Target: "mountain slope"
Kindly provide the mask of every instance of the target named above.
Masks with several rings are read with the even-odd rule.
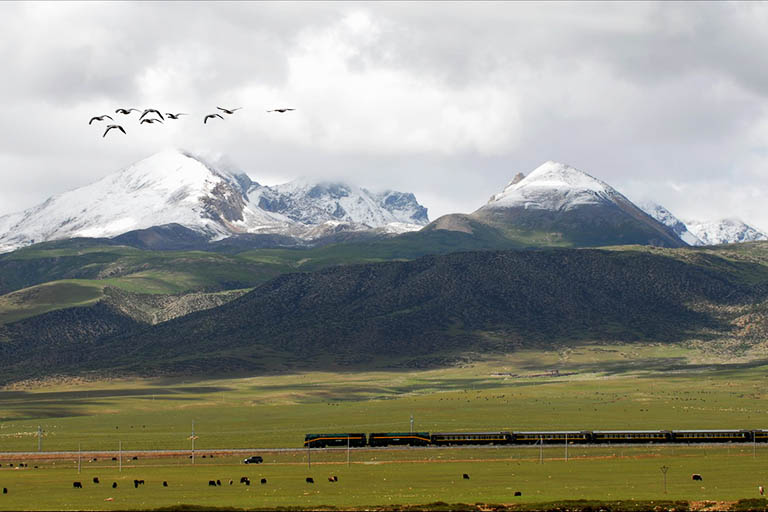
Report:
[[[527,176],[518,175],[502,192],[491,197],[488,203],[468,216],[447,216],[432,223],[428,229],[445,229],[472,232],[468,225],[472,221],[495,228],[504,236],[529,246],[540,245],[587,247],[613,245],[637,244],[667,247],[681,247],[686,245],[673,231],[649,216],[616,190],[584,172],[564,164],[550,161],[542,165]]]
[[[332,185],[305,181],[274,187],[265,187],[251,181],[248,175],[219,170],[187,152],[167,150],[140,161],[93,184],[54,196],[37,206],[23,212],[0,217],[0,253],[35,243],[76,237],[109,238],[133,231],[174,224],[194,231],[207,240],[216,240],[239,234],[277,234],[308,239],[320,237],[341,230],[365,230],[388,227],[395,232],[416,230],[427,223],[426,211],[411,194],[390,191],[382,194],[373,194],[365,190],[341,184]]]
[[[672,229],[675,234],[688,245],[693,246],[704,245],[702,241],[688,229],[688,227],[668,210],[657,203],[651,201],[647,201],[639,204],[641,209],[656,220]]]

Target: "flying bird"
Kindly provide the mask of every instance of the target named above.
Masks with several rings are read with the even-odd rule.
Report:
[[[164,118],[163,116],[158,110],[154,109],[145,109],[139,118],[142,119],[149,113],[156,113],[160,118],[162,121]]]
[[[217,117],[221,119],[224,119],[221,115],[217,113],[218,114],[210,114],[205,116],[204,119],[204,124],[206,124],[208,119],[216,118]]]
[[[228,109],[220,107],[218,107],[216,108],[226,113],[227,114],[234,114],[234,112],[240,109],[242,109],[242,107],[238,107],[233,109]]]
[[[284,113],[288,111],[293,111],[297,109],[291,108],[278,108],[280,109],[267,110],[268,114],[270,112],[275,112]]]
[[[149,123],[147,124],[152,124],[156,122],[161,123],[162,125],[163,121],[159,119],[149,118],[148,118],[140,121],[140,124]]]
[[[126,115],[130,114],[133,111],[140,112],[140,110],[133,108],[126,109],[124,108],[120,108],[116,110],[115,113],[118,113]]]
[[[165,113],[166,117],[170,119],[176,120],[180,117],[179,116],[185,115],[189,115],[185,113],[179,113],[175,114],[171,113]]]
[[[103,139],[111,129],[118,129],[124,133],[125,135],[126,133],[122,126],[112,124],[114,125],[108,125],[103,135]]]
[[[113,120],[113,118],[108,115],[104,114],[106,115],[99,116],[95,116],[91,118],[88,124],[91,125],[93,121],[102,121],[106,118]]]

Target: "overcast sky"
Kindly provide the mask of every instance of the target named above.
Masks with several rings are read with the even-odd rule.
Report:
[[[634,200],[655,199],[681,218],[712,219],[731,215],[768,231],[768,29],[768,3],[553,3],[223,3],[74,3],[0,3],[0,215],[31,207],[53,194],[82,186],[169,146],[220,156],[262,184],[281,183],[301,176],[345,180],[376,190],[388,188],[414,192],[433,220],[444,213],[474,211],[519,172],[527,173],[548,159],[568,163],[609,183]],[[135,125],[136,120],[124,121],[128,134],[102,137],[104,125],[87,126],[91,115],[113,113],[117,107],[153,108],[195,114],[164,126]],[[224,123],[202,125],[202,116],[220,106],[245,107]],[[286,106],[298,109],[290,114],[266,114],[265,109]]]

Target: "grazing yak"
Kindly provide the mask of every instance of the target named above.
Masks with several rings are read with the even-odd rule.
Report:
[[[81,488],[83,487],[81,482],[77,481],[74,481],[73,484],[73,488]]]
[[[113,482],[112,487],[113,489],[118,487],[118,486],[117,482]]]
[[[692,474],[692,480],[697,481],[703,481],[702,475],[700,474]]]
[[[514,496],[522,496],[522,495],[521,491],[515,491],[514,494]]]
[[[214,486],[214,487],[216,486],[216,482],[213,480],[209,480],[208,485],[210,486]]]
[[[97,477],[93,477],[93,483],[95,484],[99,484],[100,482],[99,478]]]
[[[265,484],[267,483],[267,479],[265,478],[261,478],[260,484],[261,482],[261,484]]]
[[[329,483],[330,482],[338,482],[338,476],[334,475],[330,476],[328,478]]]
[[[462,476],[463,479],[465,479],[469,480],[470,478],[471,477],[467,474],[465,472]]]
[[[167,481],[163,481],[162,485],[164,486],[162,487],[168,487],[168,485]]]
[[[305,479],[306,483],[314,484],[315,483],[313,478],[312,477],[308,477]]]

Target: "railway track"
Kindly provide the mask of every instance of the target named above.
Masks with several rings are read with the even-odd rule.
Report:
[[[188,449],[166,450],[121,450],[53,451],[31,452],[0,452],[0,461],[17,461],[67,459],[78,458],[104,458],[109,459],[122,456],[124,461],[133,457],[148,458],[165,458],[194,456],[195,458],[210,457],[242,456],[256,454],[306,452],[307,448],[239,448],[237,449],[197,449],[193,451]],[[508,449],[537,450],[541,449],[540,445],[465,445],[461,446],[419,446],[349,447],[350,452],[406,451],[453,450],[493,450]],[[752,447],[754,443],[709,443],[653,443],[568,444],[569,449],[646,448],[670,447],[685,448],[725,448]],[[325,448],[312,448],[311,452],[345,452],[349,449],[345,447],[329,447]],[[543,447],[548,450],[565,448],[564,444],[547,444]],[[766,443],[757,443],[762,446]]]

